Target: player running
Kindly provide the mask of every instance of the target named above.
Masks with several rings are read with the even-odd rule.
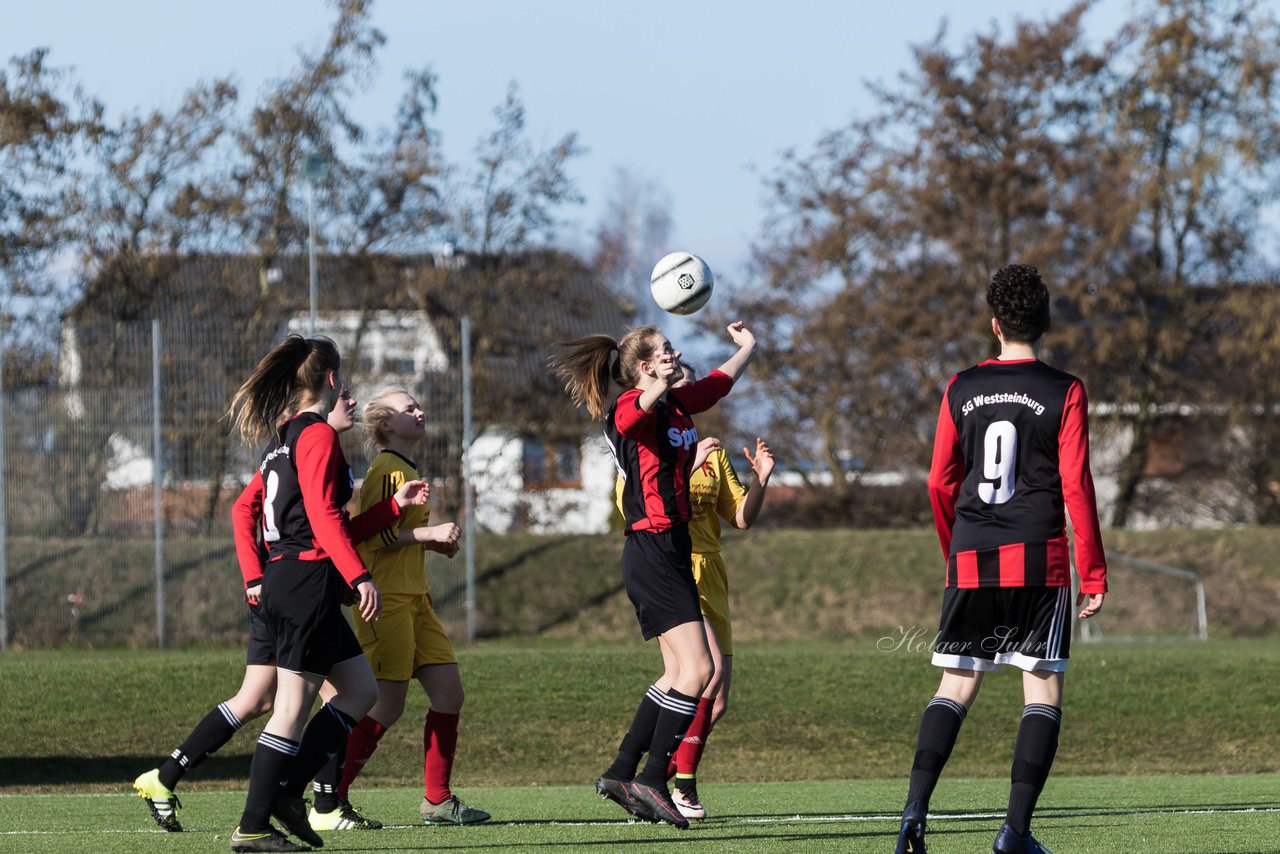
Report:
[[[233,851],[304,851],[273,828],[268,820],[274,815],[289,832],[316,848],[324,842],[310,826],[302,795],[306,784],[334,753],[342,749],[349,731],[377,700],[376,681],[340,606],[357,597],[363,617],[376,620],[380,610],[380,593],[357,553],[344,520],[343,509],[353,493],[352,481],[335,432],[325,421],[343,384],[339,352],[331,340],[290,335],[266,355],[232,400],[231,413],[236,429],[250,448],[274,433],[276,442],[259,467],[265,488],[262,515],[264,538],[269,552],[259,604],[274,644],[277,686],[272,715],[259,738],[252,762],[246,807],[229,843]],[[308,721],[308,715],[322,682],[328,679],[337,693]],[[298,413],[278,426],[286,411]]]
[[[997,271],[987,290],[992,332],[1000,342],[1000,355],[952,377],[941,402],[929,483],[935,521],[947,568],[940,626],[932,662],[945,670],[939,688],[922,716],[896,854],[923,854],[928,802],[986,674],[1008,664],[1023,670],[1024,707],[1014,749],[1007,816],[993,843],[994,854],[1049,854],[1030,834],[1031,817],[1050,770],[1058,746],[1063,684],[1070,644],[1070,565],[1064,510],[1073,522],[1081,620],[1100,611],[1108,584],[1089,458],[1087,403],[1083,382],[1038,360],[1040,341],[1050,326],[1049,294],[1035,267],[1014,264]]]
[[[249,635],[245,672],[241,686],[236,695],[212,708],[161,765],[136,777],[133,788],[146,802],[155,823],[167,832],[183,831],[175,810],[182,807],[175,790],[181,779],[229,741],[246,723],[271,711],[276,685],[274,642],[261,613],[260,600],[266,555],[261,539],[261,517],[264,489],[261,472],[256,472],[232,507],[234,539],[248,607]],[[428,494],[427,484],[419,479],[407,483],[390,499],[349,520],[352,539],[358,543],[378,533],[403,507],[426,502]],[[354,426],[355,400],[345,383],[339,393],[337,402],[325,420],[340,434]],[[320,691],[325,702],[335,693],[327,682]]]

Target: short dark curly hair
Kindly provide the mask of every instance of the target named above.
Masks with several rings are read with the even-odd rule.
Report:
[[[1006,341],[1031,344],[1041,337],[1050,327],[1050,307],[1048,291],[1035,266],[1011,263],[997,271],[992,278],[987,290],[986,300],[1000,326]]]

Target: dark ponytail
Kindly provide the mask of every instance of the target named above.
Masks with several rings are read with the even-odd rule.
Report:
[[[592,416],[598,420],[604,418],[610,380],[625,388],[635,387],[639,380],[639,362],[652,358],[655,352],[654,343],[658,330],[653,326],[645,326],[630,331],[619,342],[606,335],[592,335],[559,345],[570,348],[568,352],[551,357],[548,362],[577,405],[586,407]]]
[[[278,344],[260,361],[251,375],[234,395],[227,414],[232,421],[233,428],[247,446],[255,449],[271,437],[284,414],[301,408],[304,402],[311,403],[323,395],[329,373],[340,370],[340,357],[336,344],[327,337],[304,338],[292,333]]]

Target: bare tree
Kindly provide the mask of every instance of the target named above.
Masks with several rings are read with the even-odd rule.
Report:
[[[1077,280],[1073,303],[1079,321],[1071,333],[1073,351],[1095,378],[1093,397],[1129,404],[1131,441],[1118,473],[1119,488],[1110,523],[1121,527],[1130,521],[1146,472],[1163,405],[1216,396],[1213,381],[1189,369],[1186,356],[1208,303],[1195,297],[1197,288],[1250,279],[1258,274],[1256,256],[1259,216],[1280,185],[1280,29],[1273,15],[1251,0],[1175,0],[1153,4],[1122,31],[1118,54],[1113,72],[1105,128],[1110,179],[1101,183],[1077,216],[1098,239],[1080,252],[1087,272]]]
[[[666,253],[672,225],[669,194],[657,182],[620,167],[615,170],[606,201],[605,210],[595,229],[595,238],[589,264],[601,281],[637,306],[639,323],[655,323],[661,320],[660,311],[650,298],[649,279],[653,265]]]
[[[557,210],[564,204],[581,204],[582,198],[567,171],[568,163],[586,151],[578,144],[576,133],[569,133],[545,150],[539,150],[527,139],[525,111],[516,84],[512,83],[502,104],[493,110],[497,126],[478,143],[476,150],[477,164],[468,174],[465,190],[456,203],[456,225],[464,248],[484,254],[516,251],[552,241],[558,228]]]
[[[813,465],[829,474],[837,492],[856,489],[859,470],[925,466],[939,393],[950,373],[984,356],[991,346],[981,322],[983,289],[993,270],[1014,259],[1053,268],[1073,238],[1069,214],[1074,199],[1081,198],[1097,148],[1089,118],[1099,103],[1092,87],[1104,59],[1085,44],[1080,25],[1084,5],[1044,24],[1020,23],[1011,39],[981,35],[954,56],[944,46],[945,29],[932,44],[917,48],[915,69],[895,87],[875,86],[880,113],[823,137],[810,155],[790,154],[770,179],[773,202],[755,257],[770,287],[744,305],[743,314],[764,319],[766,339],[776,343],[762,361],[777,431],[811,443]]]
[[[47,380],[56,333],[47,325],[58,316],[66,295],[58,292],[58,280],[48,272],[55,267],[58,254],[67,251],[73,237],[67,213],[73,207],[76,152],[80,143],[95,136],[102,105],[85,97],[70,81],[66,71],[49,66],[45,49],[39,49],[12,59],[0,71],[0,324],[3,328],[7,372],[36,380]]]

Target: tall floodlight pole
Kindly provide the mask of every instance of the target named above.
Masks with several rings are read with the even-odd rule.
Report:
[[[314,218],[314,188],[316,183],[324,181],[328,177],[329,165],[327,157],[323,153],[314,152],[306,155],[303,172],[307,185],[308,233],[310,311],[310,335],[315,336],[317,332],[317,284]]]

